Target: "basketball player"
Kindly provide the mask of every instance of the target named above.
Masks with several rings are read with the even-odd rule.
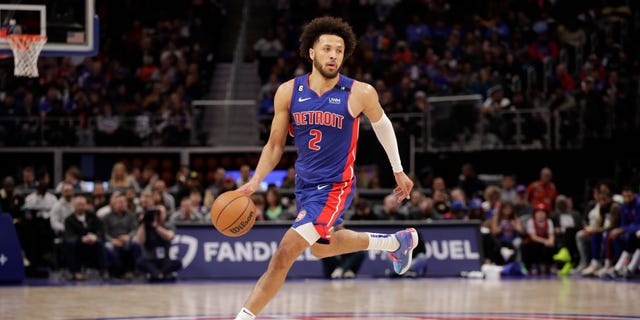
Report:
[[[238,189],[248,195],[258,189],[259,184],[280,160],[288,133],[292,134],[297,150],[295,193],[298,214],[296,220],[283,237],[269,264],[267,271],[261,276],[241,311],[236,316],[236,320],[254,319],[280,289],[290,268],[298,256],[309,246],[314,256],[321,258],[369,249],[389,251],[396,272],[401,275],[409,269],[413,249],[417,246],[418,235],[415,229],[411,228],[392,234],[377,234],[351,231],[341,227],[343,211],[349,207],[355,190],[354,166],[360,114],[364,114],[371,122],[377,137],[390,160],[397,184],[394,194],[398,202],[409,198],[413,183],[403,171],[393,127],[380,105],[377,93],[371,85],[350,79],[339,73],[344,61],[354,52],[356,42],[354,33],[348,24],[337,18],[323,17],[312,20],[302,31],[300,54],[312,62],[312,72],[289,81],[281,85],[276,92],[274,103],[275,112],[269,139],[264,147],[254,175],[249,182]]]

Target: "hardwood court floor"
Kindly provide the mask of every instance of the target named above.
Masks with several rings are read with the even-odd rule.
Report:
[[[278,295],[261,314],[259,319],[488,319],[640,319],[640,283],[576,279],[554,279],[543,280],[507,280],[499,281],[456,279],[406,279],[398,280],[376,279],[341,281],[307,280],[288,281]],[[179,281],[173,284],[130,284],[106,285],[101,283],[60,286],[0,286],[0,319],[84,319],[92,318],[196,319],[232,319],[253,287],[253,281],[226,282],[212,282]]]

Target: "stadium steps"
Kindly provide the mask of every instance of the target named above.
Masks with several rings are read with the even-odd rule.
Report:
[[[259,145],[259,140],[257,116],[257,107],[229,106],[229,114],[227,118],[225,115],[225,107],[221,106],[209,106],[205,108],[204,128],[208,128],[209,135],[207,145],[212,146],[250,146]],[[260,87],[259,80],[256,74],[256,67],[255,63],[241,63],[238,67],[238,75],[231,99],[234,100],[251,100],[255,101]],[[219,63],[216,66],[212,83],[210,98],[214,100],[225,100],[227,97],[227,89],[231,76],[232,63]]]

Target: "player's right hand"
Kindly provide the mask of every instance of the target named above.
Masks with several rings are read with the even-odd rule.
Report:
[[[237,191],[241,192],[247,196],[251,196],[253,193],[259,189],[259,183],[255,182],[252,180],[251,180],[239,188],[238,187]]]

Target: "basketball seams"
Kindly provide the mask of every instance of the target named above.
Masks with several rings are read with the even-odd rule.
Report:
[[[244,195],[240,195],[225,204],[225,206],[221,208],[217,214],[216,220],[215,223],[216,227],[218,225],[218,221],[223,211],[232,203],[236,200],[240,198],[245,197]],[[222,230],[224,230],[223,228]]]
[[[221,230],[224,231],[228,229],[232,226],[234,226],[237,221],[241,219],[249,206],[251,199],[250,199],[247,197],[246,197],[248,201],[247,202],[245,207],[242,211],[240,215],[228,226]],[[237,198],[234,199],[234,200],[230,202],[230,203],[236,200]]]

